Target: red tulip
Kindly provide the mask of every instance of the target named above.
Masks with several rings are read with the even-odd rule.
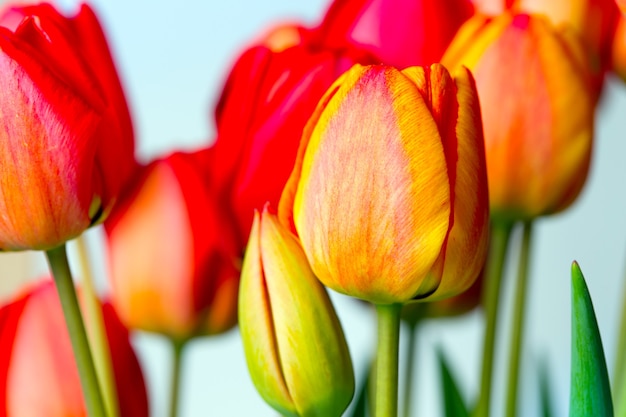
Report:
[[[162,333],[181,341],[196,335],[220,333],[232,327],[236,321],[238,281],[237,253],[230,220],[221,210],[218,200],[204,171],[209,153],[205,151],[193,153],[175,153],[161,160],[155,161],[143,169],[132,191],[105,225],[108,237],[113,303],[127,327]]]
[[[266,46],[257,46],[246,51],[239,59],[232,70],[216,109],[217,127],[217,140],[214,146],[216,154],[214,172],[223,199],[235,214],[239,230],[239,246],[243,250],[247,241],[252,222],[254,209],[261,210],[267,201],[276,206],[285,183],[291,171],[304,125],[323,94],[336,78],[356,62],[365,61],[371,58],[356,50],[336,51],[325,49],[312,41],[312,36],[302,29],[294,28],[290,31],[283,26],[282,33],[291,33],[287,41],[283,38],[277,44],[276,33],[264,40],[264,45],[270,45],[278,50],[270,49]],[[294,42],[300,42],[293,46],[284,48]]]
[[[92,10],[84,4],[74,18],[64,17],[48,4],[7,9],[0,17],[0,82],[2,86],[0,101],[0,210],[0,248],[4,250],[47,249],[60,245],[106,217],[135,166],[132,126],[121,87],[101,28]]]
[[[77,369],[59,300],[52,281],[46,280],[0,308],[0,417],[45,416],[50,417],[87,416]],[[141,369],[130,343],[128,332],[119,320],[111,304],[104,304],[102,308],[110,350],[121,417],[148,417],[148,401]]]
[[[358,46],[374,54],[385,64],[402,68],[418,65],[428,65],[438,62],[458,29],[473,14],[473,7],[470,0],[439,0],[435,1],[419,0],[335,0],[331,5],[319,29],[326,45],[334,47],[349,45]]]

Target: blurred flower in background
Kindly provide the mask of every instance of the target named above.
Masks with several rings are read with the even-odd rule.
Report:
[[[0,307],[0,416],[7,417],[39,416],[56,417],[79,416],[87,415],[80,382],[61,307],[52,280],[44,280],[24,290],[8,303]],[[141,369],[129,340],[129,332],[119,320],[112,306],[105,302],[102,307],[106,332],[110,346],[110,352],[121,417],[148,417],[148,401]]]

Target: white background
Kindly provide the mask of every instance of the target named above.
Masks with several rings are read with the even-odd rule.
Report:
[[[175,149],[190,149],[211,143],[214,133],[212,110],[226,75],[240,51],[274,23],[295,20],[312,24],[322,17],[327,1],[309,0],[305,2],[236,0],[222,1],[144,1],[99,0],[92,2],[104,25],[124,83],[135,126],[139,156],[144,162]],[[540,363],[548,363],[557,415],[566,415],[569,389],[570,287],[569,271],[572,260],[578,260],[586,277],[595,305],[610,371],[614,361],[618,322],[622,302],[626,233],[626,90],[619,80],[611,78],[597,113],[596,138],[591,172],[586,187],[576,204],[564,213],[538,221],[535,228],[522,373],[521,416],[537,415],[537,369]],[[191,343],[185,357],[180,416],[276,416],[275,412],[263,403],[249,380],[238,333],[236,329],[223,336],[200,339]],[[420,330],[418,350],[418,380],[415,386],[416,415],[438,416],[441,412],[434,348],[443,346],[468,398],[476,396],[482,335],[481,312],[477,311],[464,318],[426,323]],[[170,353],[168,344],[155,335],[138,334],[135,339],[149,385],[153,416],[166,416]],[[375,322],[370,310],[343,297],[334,296],[348,339],[359,380],[373,347]],[[5,296],[15,289],[16,281],[34,278],[45,272],[45,266],[39,254],[0,255],[0,280]],[[504,342],[508,334],[507,315],[502,314],[495,384],[495,415],[502,414]],[[500,305],[510,307],[510,275]],[[93,230],[89,238],[99,240],[99,230]]]

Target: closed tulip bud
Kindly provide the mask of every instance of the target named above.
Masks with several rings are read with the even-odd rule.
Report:
[[[140,171],[134,187],[111,218],[105,224],[108,238],[112,291],[112,300],[124,323],[131,328],[161,333],[182,342],[196,335],[214,334],[226,331],[235,325],[239,270],[236,266],[238,255],[234,241],[234,228],[227,214],[222,212],[206,172],[207,151],[191,153],[176,153],[150,164]]]
[[[56,291],[52,281],[44,281],[0,308],[0,416],[7,417],[41,416],[52,417],[83,416],[87,414],[73,352]],[[128,332],[109,303],[102,305],[105,328],[108,340],[119,408],[119,417],[148,417],[148,401],[141,369],[130,342]]]
[[[321,101],[305,129],[297,162],[281,200],[280,213],[285,222],[292,222],[315,274],[325,285],[337,291],[380,304],[405,302],[412,299],[435,300],[452,296],[467,289],[476,278],[484,262],[486,249],[488,214],[487,189],[481,120],[476,90],[470,73],[462,68],[454,79],[443,66],[436,64],[428,68],[411,67],[402,71],[386,66],[354,67],[334,84]]]
[[[330,6],[319,28],[320,34],[326,46],[339,48],[349,46],[363,48],[378,57],[381,63],[402,68],[417,65],[429,65],[440,60],[446,48],[458,29],[474,13],[471,0],[440,0],[436,1],[424,0],[335,0]]]
[[[265,209],[261,215],[256,211],[242,270],[242,277],[239,299],[239,320],[242,340],[250,374],[257,389],[266,402],[285,416],[302,416],[339,417],[350,403],[354,389],[354,379],[351,360],[341,327],[326,291],[313,275],[296,237]]]
[[[528,219],[562,210],[575,200],[585,181],[591,156],[595,95],[591,87],[589,67],[580,40],[570,31],[556,30],[545,17],[505,13],[492,19],[477,17],[470,19],[459,32],[443,59],[444,64],[453,67],[467,66],[472,72],[476,80],[483,117],[491,209],[493,215],[513,219]]]
[[[122,91],[103,33],[95,16],[88,6],[83,5],[76,16],[69,18],[62,16],[49,4],[6,9],[0,16],[0,83],[2,87],[0,98],[0,210],[0,250],[48,249],[58,246],[81,233],[90,226],[103,220],[110,211],[135,167],[132,126]]]

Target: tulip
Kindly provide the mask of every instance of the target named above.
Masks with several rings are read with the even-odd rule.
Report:
[[[619,16],[619,10],[614,0],[475,0],[477,9],[488,14],[496,15],[508,10],[514,13],[537,14],[545,15],[557,27],[566,25],[576,32],[581,38],[584,44],[593,75],[594,88],[600,93],[604,73],[610,66],[611,47]]]
[[[0,17],[0,82],[3,87],[0,103],[0,210],[0,250],[47,249],[57,247],[106,217],[135,166],[132,128],[122,90],[101,28],[91,9],[84,4],[76,16],[69,18],[62,16],[49,4],[7,9]]]
[[[295,27],[282,27],[266,36],[261,46],[253,47],[243,53],[231,71],[216,109],[217,140],[214,146],[216,155],[213,173],[220,190],[219,195],[225,205],[236,217],[239,233],[239,243],[242,253],[249,235],[254,209],[260,210],[268,201],[275,206],[292,169],[303,127],[323,94],[336,78],[356,62],[368,62],[369,56],[358,50],[331,50],[312,42],[313,36],[304,29]]]
[[[229,329],[236,323],[236,305],[239,273],[236,264],[237,253],[234,241],[232,224],[226,213],[222,212],[205,168],[210,154],[206,151],[191,153],[175,153],[163,159],[155,161],[142,169],[128,197],[120,203],[120,207],[105,224],[108,239],[112,300],[123,322],[130,328],[162,333],[181,343],[196,335],[217,334]]]
[[[310,120],[303,135],[299,156],[280,203],[279,212],[284,222],[291,222],[300,239],[315,275],[327,286],[337,291],[379,304],[402,303],[415,298],[432,301],[452,296],[466,290],[476,278],[483,264],[486,250],[488,211],[484,150],[479,105],[472,77],[468,70],[460,70],[454,80],[443,66],[436,64],[429,68],[411,67],[401,71],[386,66],[354,67],[330,88]]]
[[[473,13],[473,6],[470,0],[421,1],[407,0],[335,0],[329,8],[319,29],[324,43],[332,47],[357,46],[363,48],[379,58],[382,63],[402,68],[417,65],[429,65],[440,60],[446,48],[458,29]]]
[[[308,417],[312,416],[339,417],[350,403],[354,389],[354,378],[350,356],[340,324],[326,291],[313,274],[297,239],[266,208],[261,215],[256,211],[242,270],[242,278],[239,299],[239,317],[242,340],[249,371],[255,386],[265,401],[283,415]]]
[[[52,281],[45,280],[0,308],[0,405],[0,416],[7,417],[42,416],[51,417],[86,416],[87,412],[68,334],[63,319],[62,311]],[[119,401],[120,417],[148,417],[148,401],[140,366],[130,343],[128,331],[121,323],[110,304],[106,303],[102,306]]]
[[[506,13],[491,20],[479,16],[472,19],[460,30],[443,59],[444,65],[451,67],[466,66],[473,72],[478,89],[483,117],[491,209],[494,216],[515,220],[528,219],[562,210],[574,201],[585,181],[590,159],[593,132],[594,94],[590,82],[590,73],[581,42],[572,32],[556,30],[544,17]]]

